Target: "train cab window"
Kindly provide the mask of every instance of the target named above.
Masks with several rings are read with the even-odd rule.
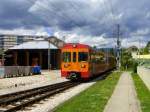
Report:
[[[76,52],[73,52],[73,62],[76,62]]]
[[[71,62],[71,52],[63,52],[63,62]]]
[[[79,52],[78,55],[78,60],[79,62],[84,61],[88,61],[88,52]]]

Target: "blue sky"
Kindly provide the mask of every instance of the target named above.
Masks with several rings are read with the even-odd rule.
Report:
[[[132,45],[141,46],[145,46],[146,42],[150,40],[150,1],[148,0],[106,0],[0,0],[0,33],[6,33],[17,34],[46,35],[53,34],[57,36],[61,39],[66,35],[65,42],[79,42],[91,45],[102,46],[115,46],[115,37],[114,33],[116,29],[116,24],[120,24],[121,30],[122,36],[121,34],[122,46],[126,47]]]

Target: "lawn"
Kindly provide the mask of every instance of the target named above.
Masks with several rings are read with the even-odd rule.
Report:
[[[104,108],[112,94],[113,91],[119,79],[121,72],[114,72],[107,76],[104,80],[102,80],[98,81],[98,82],[89,88],[82,92],[78,95],[67,101],[56,108],[55,107],[54,112],[103,112]]]
[[[146,86],[137,74],[133,73],[135,74],[132,74],[132,75],[135,85],[138,97],[140,101],[142,112],[150,112],[150,92]]]

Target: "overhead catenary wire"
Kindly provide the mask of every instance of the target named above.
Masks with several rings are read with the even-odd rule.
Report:
[[[53,9],[53,10],[51,10],[43,5],[42,3],[40,5],[39,3],[35,4],[42,8],[50,12],[50,13],[54,15],[57,15],[58,17],[63,18],[66,21],[70,19],[71,20],[71,18],[69,16],[63,13],[63,14],[59,12],[55,13],[53,10],[54,10],[55,7],[54,7],[54,5],[53,5],[53,7],[50,8]],[[81,26],[75,21],[72,22],[76,27],[78,27],[79,29],[81,29]],[[28,2],[32,3],[32,4],[34,4],[34,2],[30,0],[28,0]],[[46,14],[46,17],[49,18],[48,15]],[[51,2],[51,4],[54,4]],[[49,2],[50,2],[50,1]],[[64,15],[63,14],[64,14]],[[50,24],[51,24],[51,23]],[[57,24],[56,25],[57,25]]]
[[[105,21],[105,25],[106,25],[106,27],[110,27],[112,25],[112,27],[111,28],[112,28],[112,30],[114,32],[114,27],[116,23],[115,23],[115,18],[114,18],[114,10],[112,6],[112,3],[110,3],[111,1],[109,1],[109,2],[105,0],[104,0],[100,2],[100,1],[98,1],[100,5],[102,3],[103,4],[102,6],[103,6],[104,12],[106,13],[103,15],[106,16],[106,17],[110,15],[111,19],[110,20],[111,25],[107,21]],[[114,36],[109,36],[110,38],[112,38],[113,42],[115,42],[116,43],[116,40],[114,39]],[[114,34],[111,34],[114,35]],[[108,12],[110,12],[108,13]],[[108,2],[108,3],[107,3]],[[111,30],[111,29],[110,30]],[[115,46],[114,47],[115,47]]]
[[[73,18],[70,18],[67,14],[63,12],[64,13],[60,13],[59,11],[56,13],[53,11],[56,10],[55,4],[54,6],[52,1],[48,1],[52,4],[53,8],[52,6],[51,9],[50,9],[43,4],[41,3],[42,4],[38,3],[35,5],[39,5],[37,6],[41,7],[52,14],[57,16],[58,17],[62,18],[63,20],[64,18],[64,21],[72,20],[72,24],[79,28],[79,29],[83,30],[84,29],[80,27],[82,26],[77,22],[74,20],[71,19]],[[112,7],[111,6],[112,6],[110,3],[110,8],[111,7],[110,9],[108,5],[104,7],[107,7],[109,12],[110,12],[111,17],[111,21],[113,25],[114,23],[114,19],[115,21],[113,14],[114,16],[114,12]],[[73,2],[69,2],[67,3],[71,5],[73,10],[75,11],[73,12],[78,12],[78,10],[76,4],[71,3]],[[47,20],[47,19],[51,18],[47,15],[48,14],[43,12],[42,15],[44,15],[44,18],[46,18],[46,20],[49,24],[49,25],[53,24]],[[81,19],[84,21],[86,21],[86,18],[83,16]],[[30,0],[28,0],[29,2],[33,4],[34,3],[36,3]],[[106,1],[102,1],[104,2],[104,5],[106,5]],[[59,23],[57,22],[54,24],[59,25]],[[77,17],[82,17],[80,15]],[[106,25],[108,25],[107,23]]]
[[[112,27],[116,25],[114,24],[116,24],[117,27],[117,31],[116,32],[118,33],[116,34],[115,34],[117,38],[116,37],[117,41],[117,49],[115,48],[117,51],[117,59],[116,57],[117,61],[117,65],[119,69],[121,66],[121,58],[120,53],[121,55],[121,49],[120,51],[121,47],[120,34],[120,26],[118,22],[117,25],[116,23],[114,11],[112,5],[111,1],[108,1],[108,0],[104,0],[103,3],[106,4],[106,1],[107,1],[107,4],[109,4],[109,8],[110,6],[109,10],[111,17]],[[114,30],[113,33],[115,30],[115,29],[112,30]],[[115,42],[115,39],[114,40]]]

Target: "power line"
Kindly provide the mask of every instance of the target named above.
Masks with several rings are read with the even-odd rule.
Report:
[[[111,19],[110,19],[111,21],[110,21],[112,25],[112,32],[114,32],[115,28],[114,29],[116,23],[115,23],[114,10],[111,1],[108,2],[108,1],[104,0],[102,2],[103,3],[103,8],[105,10],[105,15],[109,15],[110,14]],[[105,21],[105,23],[107,27],[110,27],[110,25],[108,25],[108,22]],[[116,40],[114,39],[114,36],[112,36],[113,42],[115,42],[116,43]],[[109,12],[109,13],[106,13]],[[106,2],[107,2],[107,3]],[[108,5],[109,4],[109,5]],[[115,46],[114,47],[115,47]]]
[[[54,15],[56,15],[61,18],[63,18],[66,22],[68,18],[71,20],[69,16],[64,13],[63,14],[59,12],[55,13],[53,11],[41,4],[35,4],[39,6],[39,7],[43,7],[41,8],[45,9]],[[75,21],[71,22],[77,27],[80,29],[81,29],[79,24]],[[27,1],[33,4],[33,3],[35,3],[30,0]],[[48,17],[49,18],[47,14],[46,13],[46,17]],[[53,7],[50,8],[54,9],[56,7],[51,8]],[[52,2],[50,3],[53,4]],[[55,5],[53,5],[53,6],[54,6]]]

